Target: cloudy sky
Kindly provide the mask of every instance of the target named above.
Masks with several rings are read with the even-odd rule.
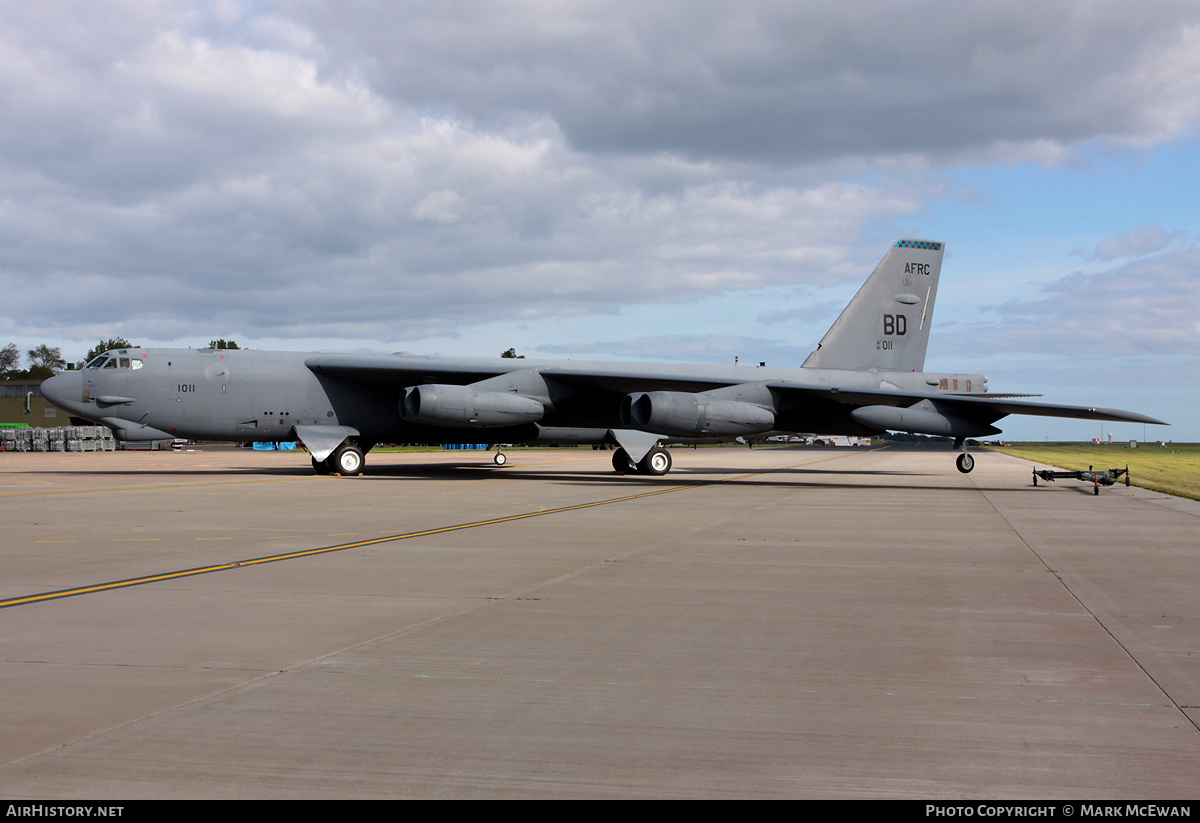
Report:
[[[200,346],[219,336],[260,348],[496,355],[510,346],[529,356],[799,365],[895,238],[914,236],[948,243],[928,369],[988,373],[993,392],[1042,392],[1049,401],[1130,408],[1167,419],[1174,427],[1108,426],[1117,438],[1200,440],[1200,41],[1200,3],[1046,0],[1036,5],[948,0],[897,2],[454,2],[5,2],[0,24],[0,343],[51,344],[76,360],[100,339],[120,335],[142,345]],[[1030,439],[1099,437],[1098,424],[1009,417],[1005,432]]]

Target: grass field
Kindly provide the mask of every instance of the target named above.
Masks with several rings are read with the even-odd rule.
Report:
[[[1123,445],[1096,445],[1073,443],[1013,443],[993,450],[1036,462],[1039,468],[1054,466],[1068,470],[1085,470],[1092,465],[1098,470],[1129,467],[1133,485],[1173,495],[1200,500],[1200,443],[1169,443],[1163,448],[1154,443],[1142,443],[1136,449]]]

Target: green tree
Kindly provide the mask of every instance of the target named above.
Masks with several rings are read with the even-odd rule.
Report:
[[[11,374],[17,372],[20,361],[20,353],[15,343],[11,343],[0,349],[0,378],[8,379]]]
[[[85,357],[84,362],[89,362],[97,356],[109,350],[118,349],[139,348],[132,345],[129,341],[123,338],[112,338],[100,341],[97,346],[91,349]]]
[[[510,348],[500,355],[502,358],[511,359],[525,359],[523,355],[517,355],[515,348]]]
[[[38,376],[44,372],[47,377],[52,376],[55,372],[64,368],[66,364],[58,347],[51,347],[46,344],[40,344],[26,353],[31,365],[29,371],[32,376]],[[35,371],[40,373],[35,375]]]
[[[240,348],[235,340],[215,339],[208,344],[208,348],[223,350],[236,350]]]
[[[0,350],[0,377],[10,380],[41,380],[52,376],[59,370],[64,368],[65,364],[59,348],[42,344],[26,352],[31,367],[24,370],[18,369],[20,354],[15,345],[10,343]]]

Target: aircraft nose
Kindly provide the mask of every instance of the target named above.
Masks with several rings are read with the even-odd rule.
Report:
[[[82,404],[82,374],[78,371],[67,371],[46,379],[40,386],[42,396],[58,407],[68,411],[76,411]]]

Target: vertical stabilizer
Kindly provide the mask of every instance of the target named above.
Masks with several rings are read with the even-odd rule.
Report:
[[[853,370],[916,371],[923,370],[944,248],[944,243],[924,240],[898,240],[886,255],[804,363],[803,367]]]

